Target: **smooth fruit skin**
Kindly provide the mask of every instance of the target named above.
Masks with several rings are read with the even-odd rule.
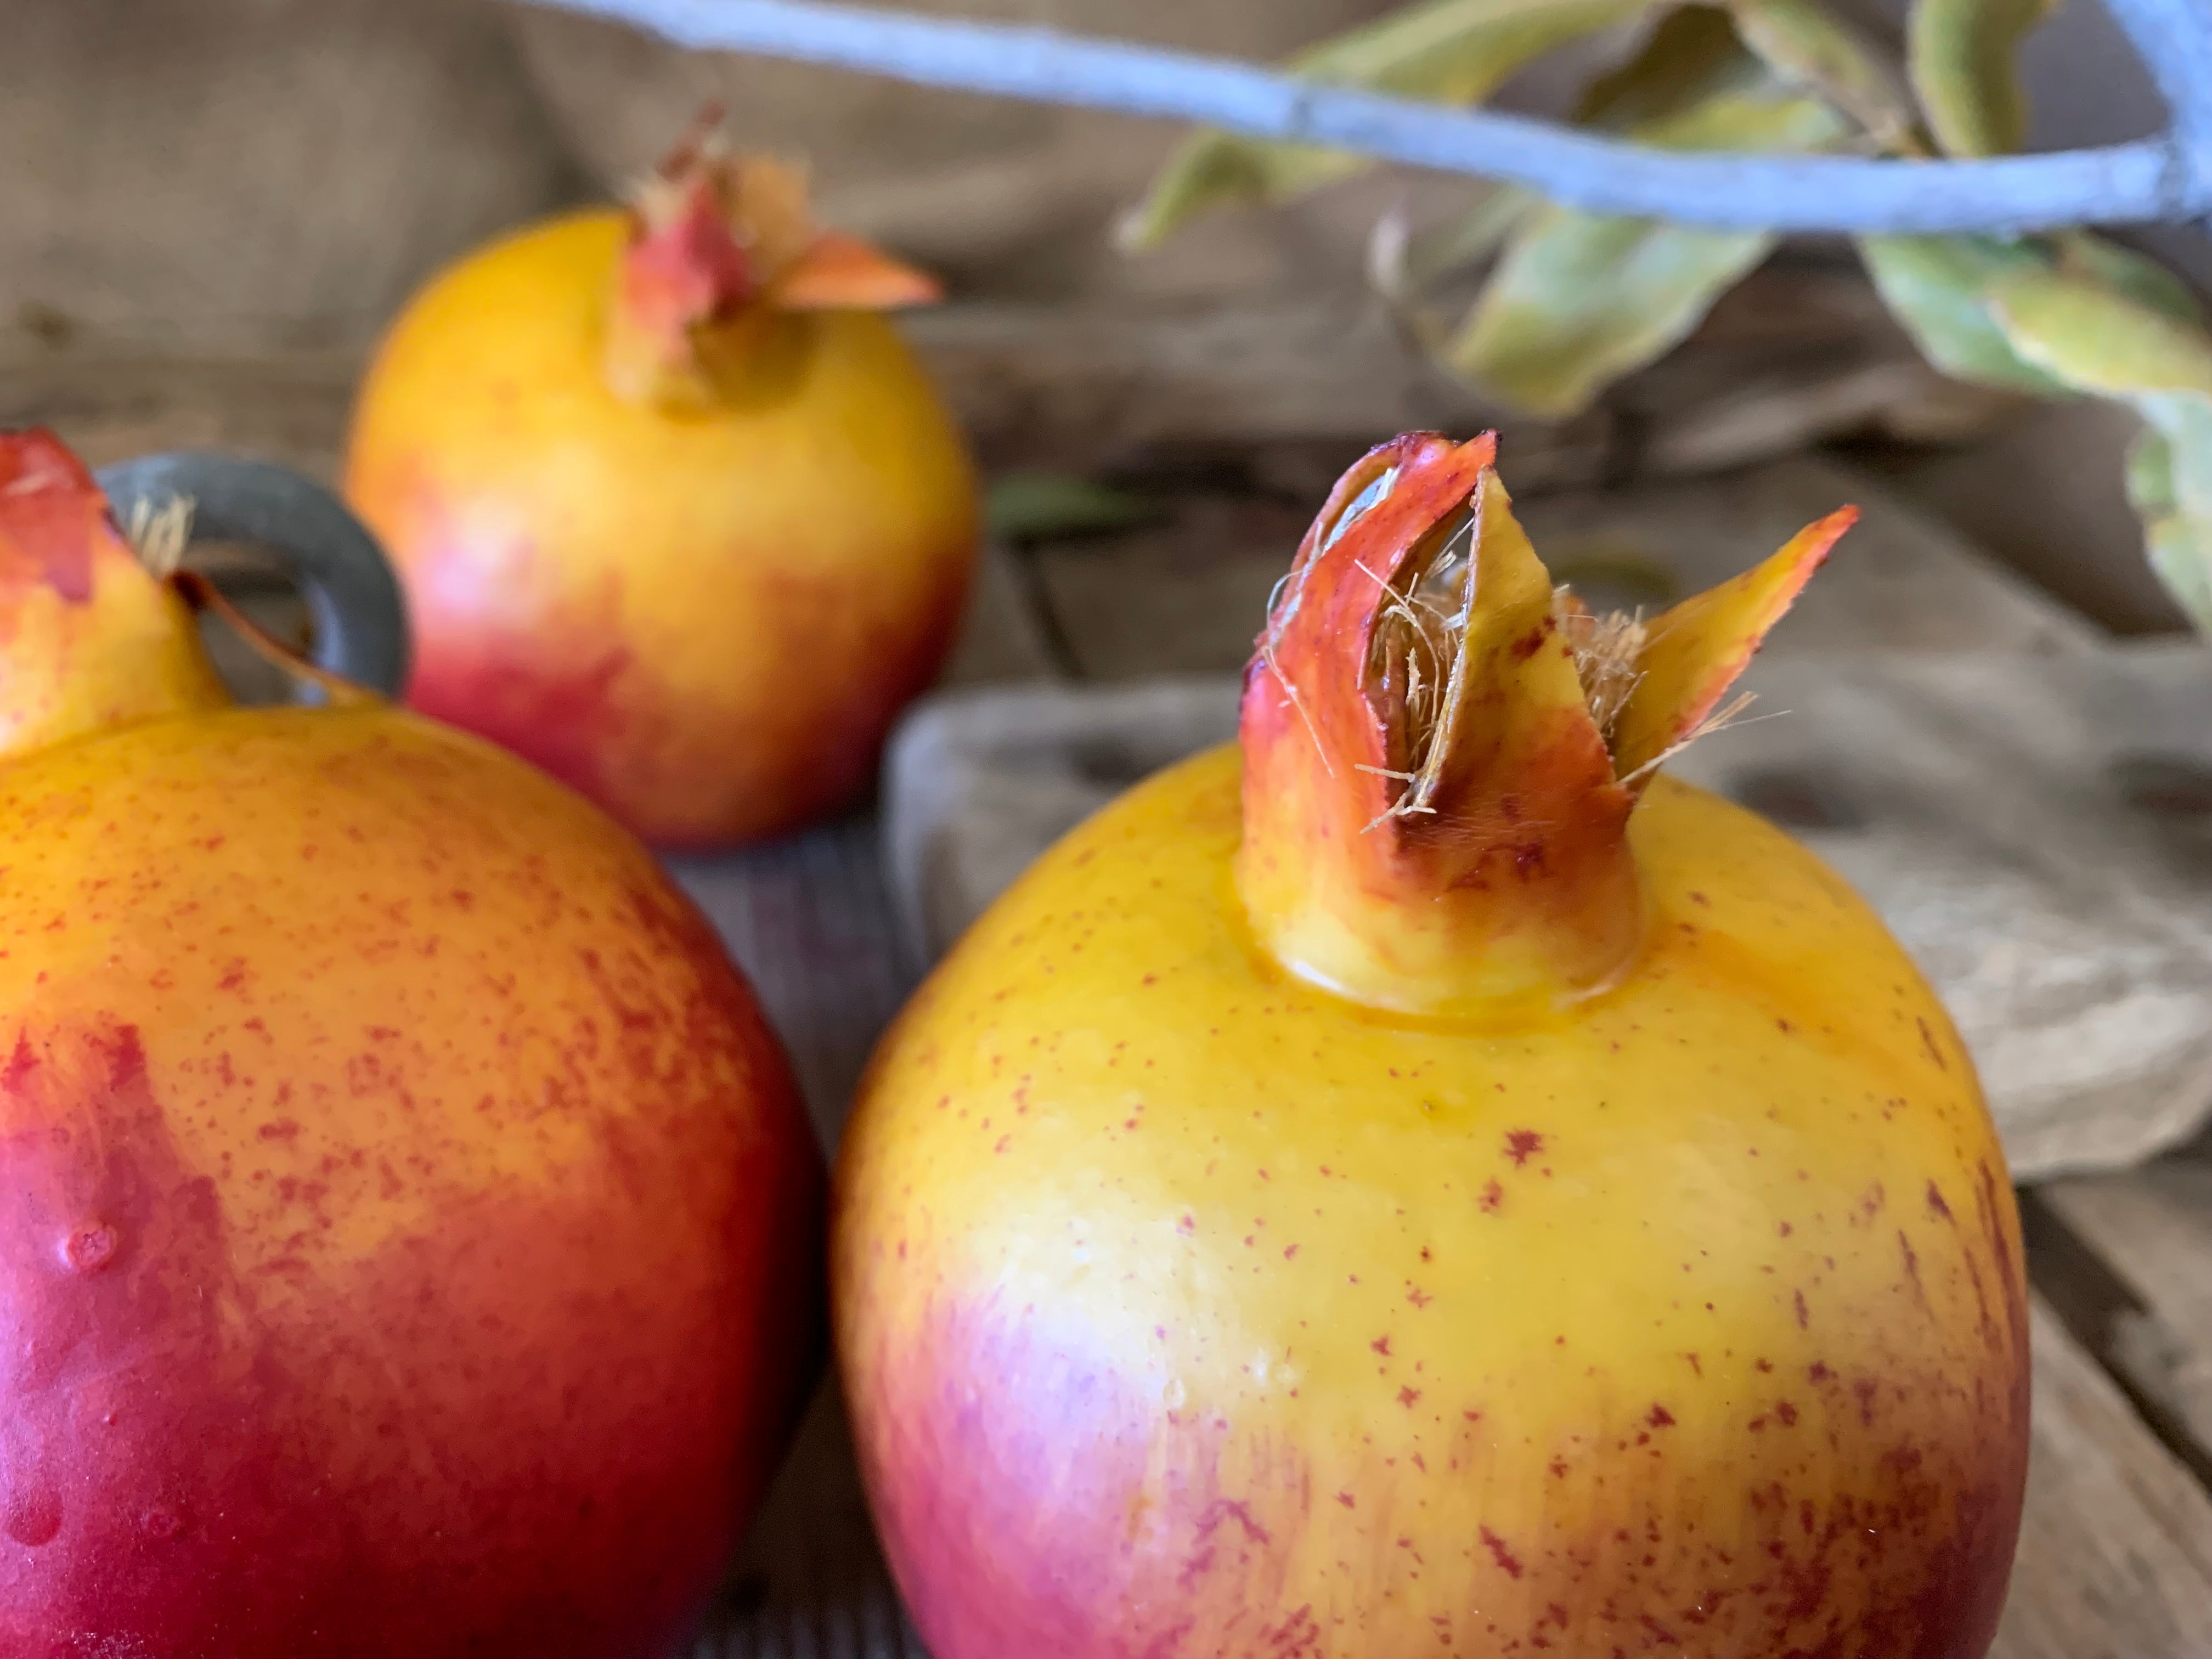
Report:
[[[409,307],[380,347],[362,390],[345,464],[344,491],[402,571],[416,635],[413,706],[504,744],[586,793],[651,842],[704,846],[775,834],[836,810],[866,789],[890,720],[940,666],[958,618],[978,536],[974,477],[951,422],[890,324],[864,311],[762,314],[718,404],[678,413],[619,398],[605,384],[604,319],[626,232],[622,214],[603,210],[550,221],[486,247],[444,272]]]
[[[400,712],[241,709],[140,724],[0,765],[0,1653],[10,1659],[661,1659],[698,1613],[773,1467],[817,1355],[821,1163],[776,1043],[705,923],[631,840],[569,793],[488,745]]]
[[[1283,975],[1253,945],[1233,889],[1240,763],[1224,750],[1160,775],[1068,836],[975,927],[884,1040],[848,1132],[833,1203],[834,1321],[864,1468],[897,1579],[937,1659],[1400,1659],[1400,1656],[1691,1655],[1701,1659],[1978,1659],[1996,1628],[2019,1522],[2027,1445],[2027,1318],[2014,1200],[1967,1057],[1935,998],[1871,911],[1812,855],[1749,813],[1661,777],[1629,824],[1648,905],[1644,953],[1619,987],[1557,1014],[1429,1021],[1361,1010]]]

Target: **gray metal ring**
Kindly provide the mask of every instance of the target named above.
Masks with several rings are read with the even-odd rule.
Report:
[[[313,659],[318,666],[395,698],[404,691],[410,665],[410,636],[404,599],[398,580],[374,537],[331,490],[301,474],[275,463],[204,452],[172,452],[137,458],[99,469],[95,477],[118,521],[127,522],[135,507],[158,510],[180,496],[192,501],[191,538],[232,540],[264,548],[280,559],[301,591],[314,623]],[[301,702],[320,699],[310,686],[301,692]]]

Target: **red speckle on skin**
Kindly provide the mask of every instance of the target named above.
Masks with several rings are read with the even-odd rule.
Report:
[[[1924,1017],[1916,1017],[1916,1021],[1924,1052],[1939,1070],[1948,1072],[1948,1062],[1936,1042],[1932,1030]]]
[[[1655,1402],[1645,1420],[1651,1428],[1657,1429],[1674,1426],[1676,1420],[1663,1405]]]
[[[1793,1306],[1796,1322],[1802,1330],[1809,1327],[1809,1310],[1802,1290],[1793,1291]]]
[[[1409,1386],[1403,1386],[1400,1390],[1397,1396],[1397,1401],[1403,1407],[1409,1408],[1419,1401],[1421,1396],[1420,1391]]]
[[[1516,1581],[1523,1576],[1523,1564],[1512,1552],[1504,1540],[1486,1525],[1479,1528],[1480,1540],[1490,1553],[1496,1565]]]
[[[1500,1211],[1504,1194],[1502,1186],[1495,1178],[1486,1182],[1479,1200],[1479,1206],[1486,1213],[1497,1214]]]
[[[1798,1420],[1799,1413],[1797,1408],[1789,1401],[1778,1401],[1775,1410],[1775,1415],[1784,1426],[1793,1426]]]
[[[1371,1351],[1382,1356],[1388,1357],[1391,1354],[1390,1338],[1386,1334],[1371,1341],[1370,1345]]]
[[[1517,1167],[1524,1166],[1529,1158],[1545,1148],[1545,1137],[1540,1133],[1524,1129],[1509,1131],[1505,1139],[1505,1153]]]
[[[1926,1194],[1927,1206],[1931,1213],[1946,1221],[1953,1220],[1953,1212],[1935,1181],[1930,1179],[1927,1184]]]
[[[1409,1285],[1407,1298],[1409,1304],[1417,1310],[1424,1309],[1434,1299],[1417,1285]]]
[[[1336,1493],[1336,1501],[1346,1509],[1352,1509],[1355,1507],[1355,1499],[1353,1494],[1347,1491]]]

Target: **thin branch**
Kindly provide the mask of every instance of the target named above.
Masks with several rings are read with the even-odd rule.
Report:
[[[2106,8],[2130,40],[2167,104],[2173,118],[2174,151],[2182,167],[2212,167],[2212,11],[2203,0],[2106,0]]]
[[[2083,224],[2188,220],[2212,213],[2212,118],[2197,118],[2212,76],[2177,66],[2178,109],[2174,137],[2055,154],[1953,162],[1664,153],[1547,123],[1484,110],[1457,110],[1316,83],[1227,59],[1075,36],[1034,26],[927,18],[817,0],[539,0],[536,3],[634,25],[689,48],[738,51],[858,70],[927,85],[1211,125],[1260,138],[1311,143],[1516,184],[1582,210],[1728,228],[1814,232],[2032,231]],[[2212,52],[2212,9],[2201,0],[2112,0],[2138,43],[2191,65]]]

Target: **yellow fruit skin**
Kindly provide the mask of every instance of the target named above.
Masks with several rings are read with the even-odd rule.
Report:
[[[1976,1659],[1994,1632],[2019,1522],[2028,1432],[2026,1312],[2014,1199],[1968,1059],[1934,996],[1874,915],[1811,854],[1744,811],[1662,777],[1630,823],[1649,930],[1633,969],[1609,992],[1559,1012],[1430,1021],[1360,1009],[1285,975],[1254,947],[1233,890],[1240,762],[1224,750],[1158,776],[1071,835],[972,929],[884,1042],[848,1128],[833,1202],[835,1323],[864,1468],[898,1580],[938,1659],[1400,1659],[1402,1655],[1686,1655],[1723,1659]]]
[[[345,464],[344,491],[401,569],[416,634],[415,707],[504,743],[585,792],[651,842],[709,845],[774,833],[833,811],[866,787],[890,720],[939,666],[958,616],[979,534],[975,478],[951,422],[890,323],[865,312],[754,315],[718,370],[716,401],[680,411],[617,397],[606,385],[605,318],[626,231],[621,213],[605,210],[552,220],[488,246],[443,272],[410,304],[381,345],[362,390]]]
[[[140,723],[0,764],[0,1331],[14,1334],[0,1356],[0,1653],[91,1652],[263,1658],[663,1654],[692,1623],[771,1472],[813,1369],[820,1162],[778,1047],[709,929],[631,839],[568,792],[478,741],[398,711],[244,709]]]

